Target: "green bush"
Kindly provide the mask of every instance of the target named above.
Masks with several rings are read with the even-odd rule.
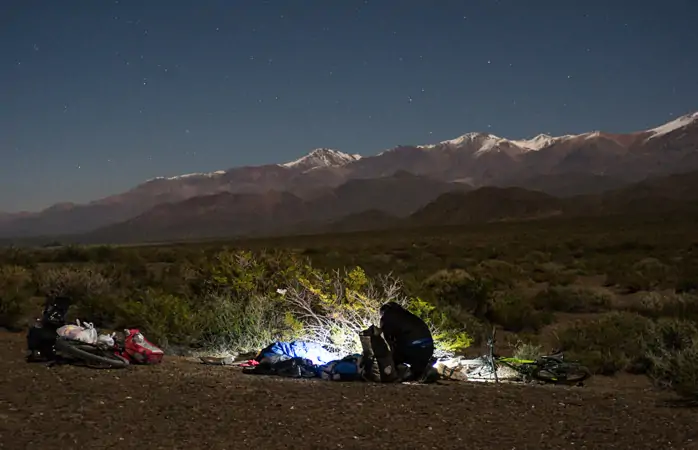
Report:
[[[147,332],[149,338],[166,349],[170,343],[182,345],[194,345],[199,341],[203,332],[201,314],[211,310],[196,311],[189,300],[163,291],[155,288],[148,288],[140,295],[128,299],[117,304],[114,321],[114,327],[123,328],[138,328]]]
[[[430,294],[435,304],[458,305],[470,314],[479,319],[485,318],[490,307],[490,300],[493,292],[491,284],[485,279],[473,276],[461,269],[456,269],[452,270],[441,270],[435,273],[426,279],[423,284],[424,289],[430,291]]]
[[[243,300],[238,300],[228,297],[213,297],[207,300],[212,305],[207,313],[199,317],[201,329],[201,336],[198,344],[204,348],[211,349],[221,352],[230,351],[249,352],[261,349],[275,341],[296,339],[302,335],[303,330],[294,316],[284,309],[279,298],[275,298],[271,296],[253,295]]]

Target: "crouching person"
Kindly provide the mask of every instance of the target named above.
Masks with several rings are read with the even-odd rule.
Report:
[[[386,340],[390,346],[394,365],[399,366],[406,363],[410,368],[409,372],[403,381],[418,380],[420,381],[426,379],[432,364],[434,352],[434,341],[428,326],[424,321],[395,302],[389,302],[380,307],[380,327]]]

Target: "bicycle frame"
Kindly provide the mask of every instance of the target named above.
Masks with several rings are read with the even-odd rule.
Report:
[[[523,376],[529,375],[526,370],[522,370],[522,366],[537,366],[538,362],[534,360],[526,360],[513,357],[502,357],[495,355],[494,348],[496,332],[496,328],[494,326],[491,334],[487,341],[488,351],[487,358],[495,380],[495,383],[499,383],[499,378],[497,372],[497,368],[498,364],[502,364],[510,368]]]

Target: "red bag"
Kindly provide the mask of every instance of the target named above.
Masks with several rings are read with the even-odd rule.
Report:
[[[124,350],[121,356],[129,360],[130,363],[139,364],[157,364],[161,362],[164,355],[163,350],[159,348],[145,338],[138,328],[125,330]]]

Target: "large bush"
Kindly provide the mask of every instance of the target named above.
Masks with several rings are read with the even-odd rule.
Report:
[[[34,277],[35,289],[42,296],[65,295],[75,302],[69,317],[95,322],[96,326],[109,329],[138,327],[157,343],[168,349],[190,347],[223,350],[248,351],[257,350],[276,340],[302,339],[321,343],[340,354],[360,351],[358,332],[379,322],[379,308],[384,302],[395,301],[422,316],[431,325],[440,353],[452,352],[469,345],[472,340],[462,327],[427,302],[407,295],[398,279],[390,276],[368,277],[361,268],[325,272],[311,266],[308,260],[291,252],[275,251],[255,252],[226,249],[188,254],[187,259],[173,263],[143,264],[143,259],[135,252],[133,264],[84,262],[86,250],[72,247],[62,251],[59,259],[76,258],[81,262],[49,266],[37,270]],[[9,300],[11,292],[24,292],[19,287],[13,291],[9,286],[10,281],[22,287],[22,274],[31,274],[20,267],[14,267],[1,281],[9,285],[3,291]],[[17,308],[27,302],[3,300],[1,312],[7,317],[21,315],[23,311]],[[101,258],[111,257],[113,249],[99,247],[90,251]]]

